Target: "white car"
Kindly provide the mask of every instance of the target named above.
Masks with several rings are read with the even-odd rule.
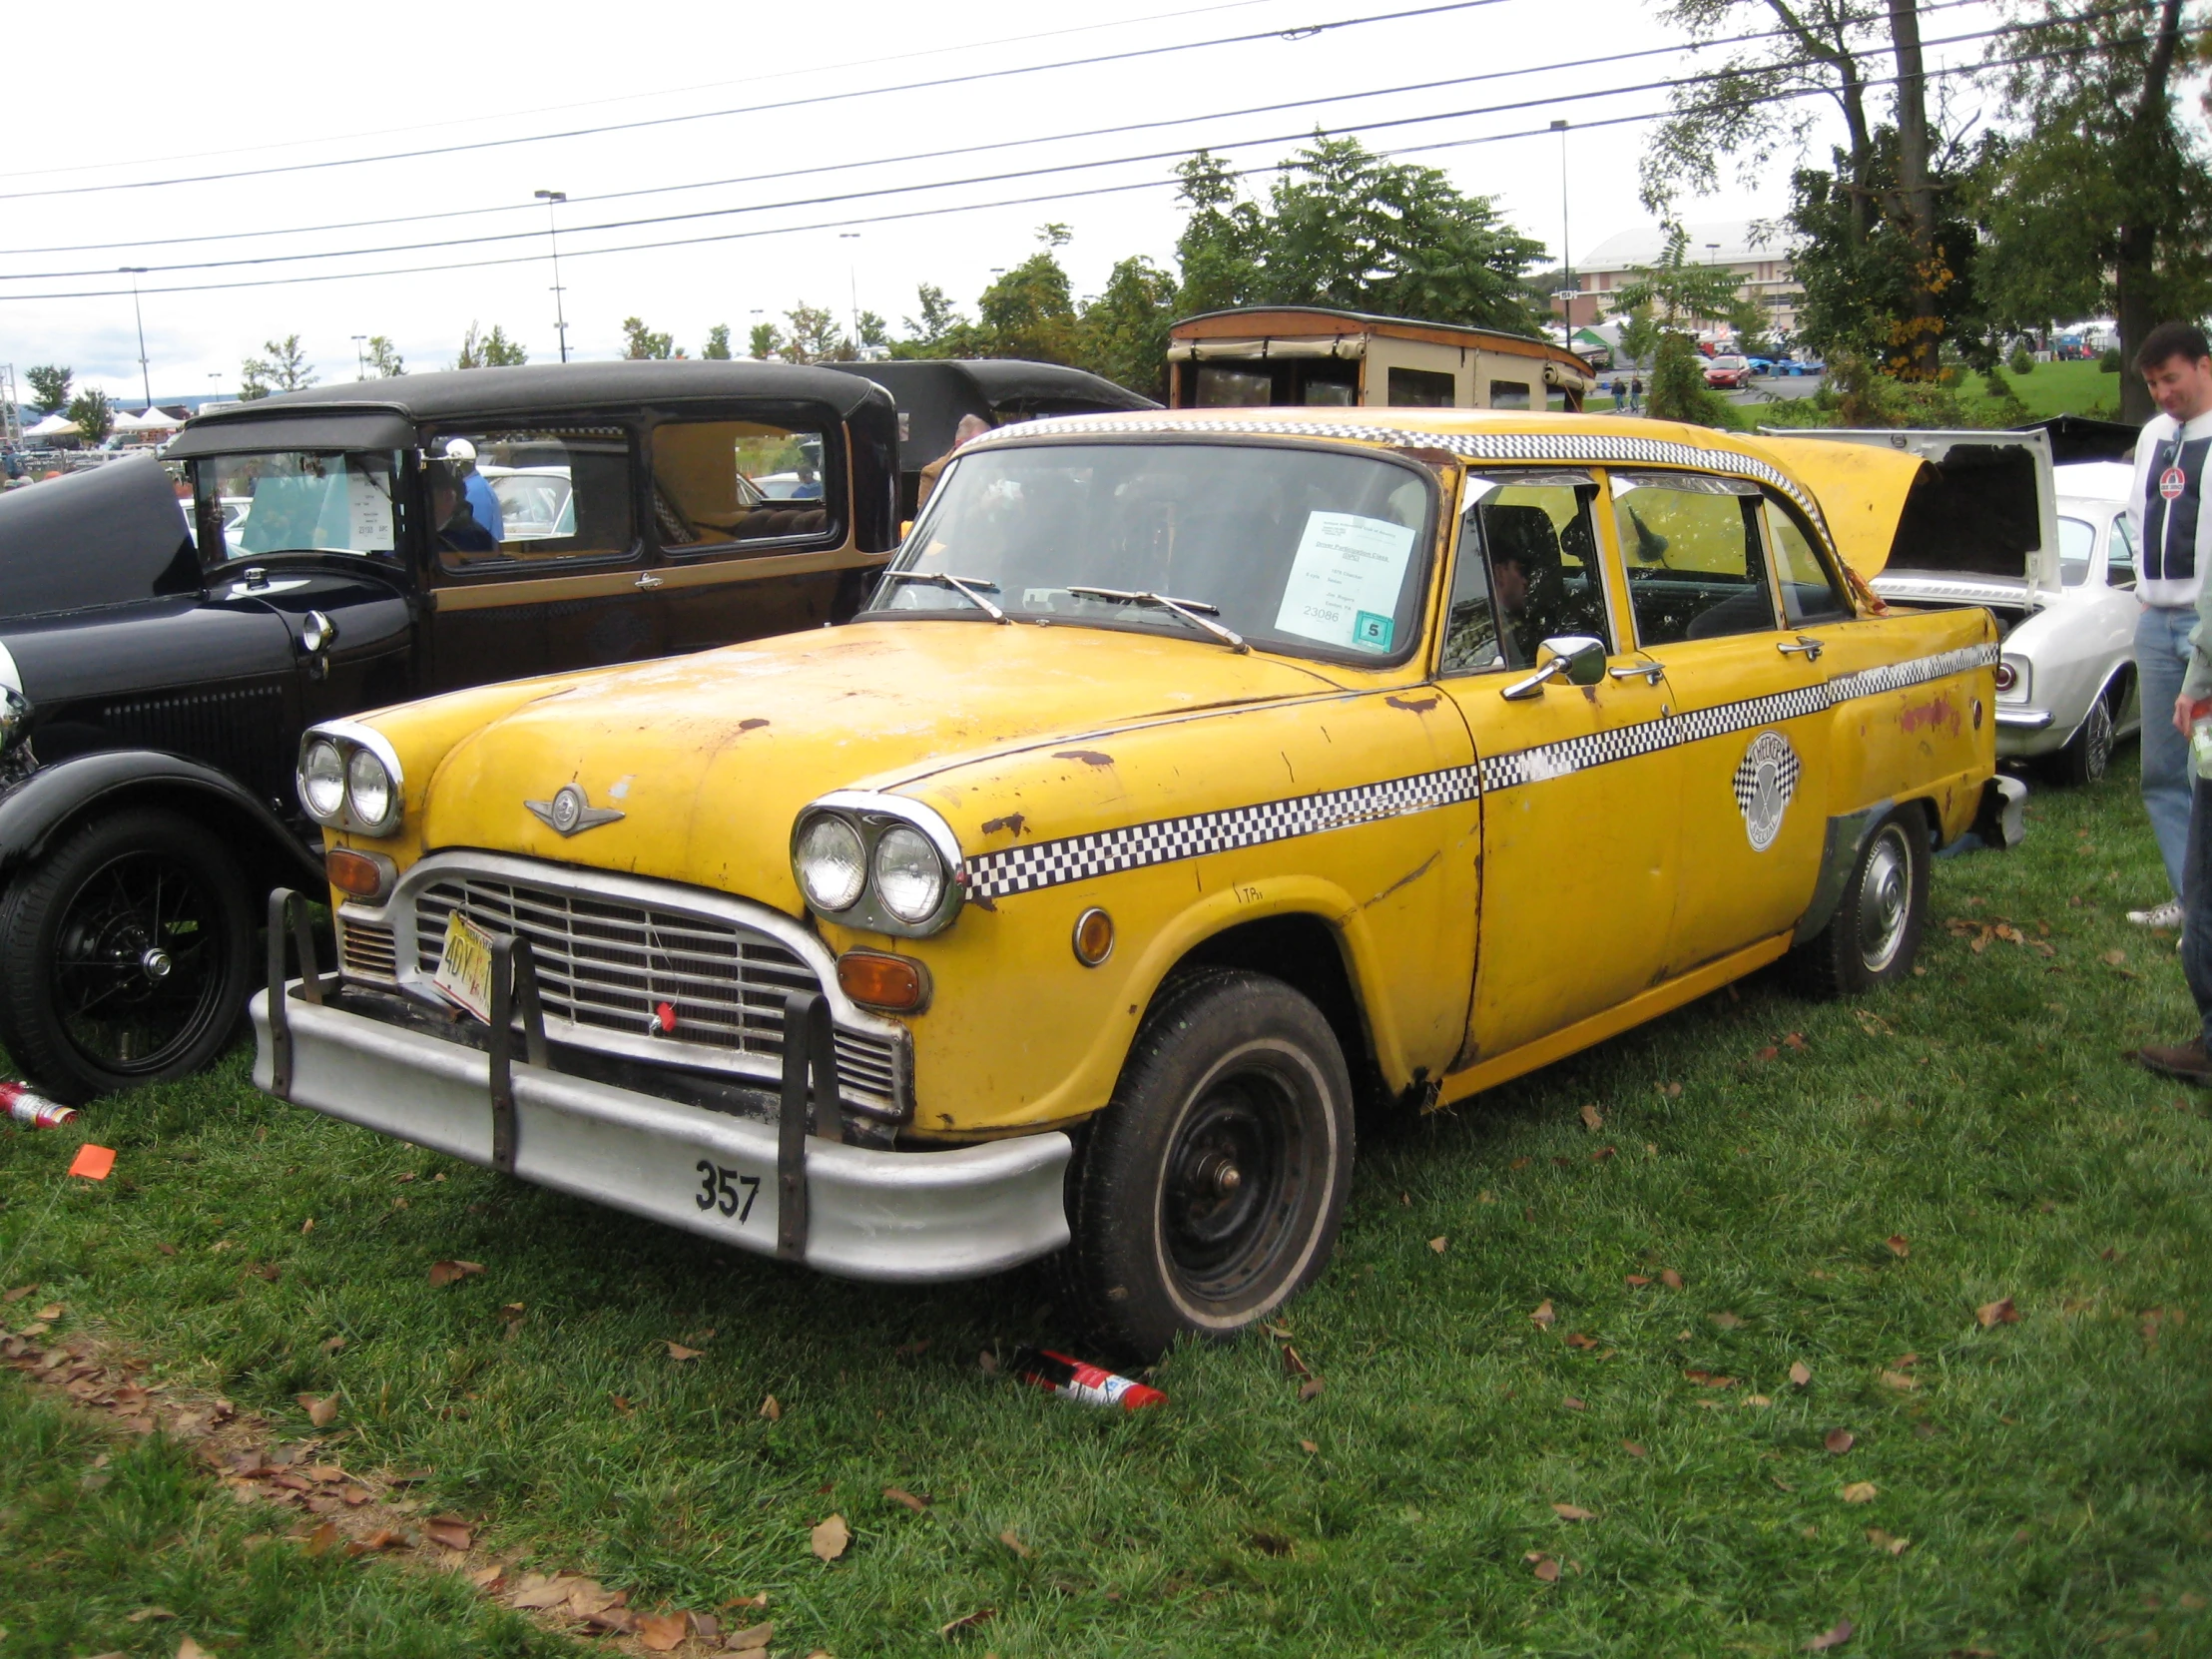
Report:
[[[2083,785],[2103,777],[2115,741],[2140,730],[2131,648],[2139,609],[2134,593],[2135,557],[2124,512],[2133,469],[2109,461],[2052,467],[2047,434],[2040,431],[1811,431],[1789,434],[1910,450],[1929,462],[1912,491],[1887,563],[1870,585],[1889,603],[1919,607],[1977,605],[1991,610],[2002,634],[1995,712],[1999,760],[2037,761],[2060,782]]]

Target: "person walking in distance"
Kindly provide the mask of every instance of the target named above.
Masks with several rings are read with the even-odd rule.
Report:
[[[2212,512],[2203,511],[2203,481],[2208,451],[2212,451],[2212,344],[2195,325],[2167,322],[2149,332],[2135,358],[2162,413],[2145,424],[2138,443],[2130,511],[2141,559],[2138,593],[2145,602],[2136,647],[2143,717],[2142,790],[2171,883],[2180,896],[2182,968],[2199,1013],[2199,1030],[2187,1043],[2142,1047],[2136,1058],[2149,1070],[2195,1083],[2212,1083],[2212,780],[2196,775],[2191,737],[2198,722],[2212,722],[2212,616],[2201,575],[2212,556]],[[2131,914],[2133,921],[2162,922],[2169,906]]]
[[[2190,669],[2203,576],[2212,548],[2212,514],[2200,511],[2202,478],[2208,448],[2212,448],[2212,346],[2196,325],[2168,321],[2149,332],[2135,357],[2161,412],[2145,424],[2136,446],[2134,478],[2128,512],[2141,562],[2136,593],[2142,603],[2133,647],[2143,719],[2140,746],[2142,796],[2170,884],[2168,900],[2127,914],[2132,923],[2166,927],[2181,926],[2192,797],[2187,721],[2169,720]]]

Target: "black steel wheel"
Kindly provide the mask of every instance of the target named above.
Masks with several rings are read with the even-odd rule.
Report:
[[[1866,838],[1836,911],[1824,930],[1793,952],[1801,986],[1816,995],[1848,995],[1903,978],[1911,970],[1925,926],[1930,878],[1930,853],[1926,821],[1918,808],[1909,806],[1889,814]]]
[[[1093,1337],[1123,1355],[1150,1362],[1181,1336],[1229,1339],[1279,1308],[1321,1271],[1333,1250],[1350,1184],[1354,1149],[1352,1089],[1341,1046],[1312,1001],[1279,980],[1248,972],[1209,969],[1165,988],[1139,1034],[1110,1106],[1089,1127],[1070,1175],[1068,1280]]]
[[[235,860],[208,829],[181,814],[139,809],[92,820],[14,879],[0,903],[0,1041],[41,1091],[70,1104],[135,1086],[190,1075],[221,1053],[239,1024],[250,985],[254,931],[243,878]]]

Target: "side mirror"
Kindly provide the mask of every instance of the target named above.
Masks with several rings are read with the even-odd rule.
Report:
[[[1535,672],[1501,689],[1500,696],[1509,701],[1520,701],[1540,696],[1546,682],[1561,678],[1571,685],[1585,688],[1599,683],[1605,678],[1607,647],[1603,641],[1591,636],[1568,635],[1545,639],[1539,648],[1540,662]]]

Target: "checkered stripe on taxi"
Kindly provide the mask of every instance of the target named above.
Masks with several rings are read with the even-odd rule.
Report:
[[[1235,417],[1170,421],[1152,416],[1056,416],[997,428],[970,441],[972,447],[1036,437],[1069,437],[1087,435],[1172,435],[1185,433],[1337,438],[1410,448],[1438,449],[1470,460],[1558,464],[1655,464],[1695,468],[1765,483],[1784,493],[1817,524],[1826,525],[1817,502],[1786,474],[1758,458],[1681,442],[1603,434],[1515,433],[1441,434],[1349,421],[1266,421]]]
[[[1997,647],[1984,644],[1842,676],[1833,681],[1485,758],[1473,766],[1442,769],[1399,779],[1002,849],[968,858],[963,865],[969,898],[984,902],[1098,876],[1427,811],[1670,748],[1818,714],[1846,700],[1897,690],[1996,663]]]
[[[1005,849],[966,860],[969,898],[987,900],[1109,873],[1218,852],[1425,811],[1473,799],[1479,788],[1474,767],[1455,767],[1355,788],[1281,800],[1248,807],[1142,824],[1117,830]]]

